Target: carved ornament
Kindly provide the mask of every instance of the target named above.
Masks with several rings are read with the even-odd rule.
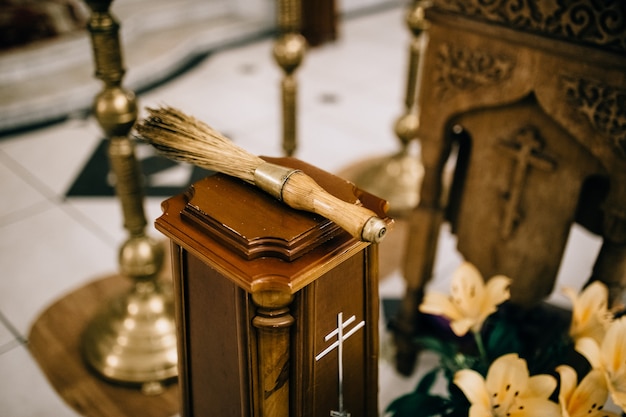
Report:
[[[486,50],[471,49],[457,46],[450,43],[442,43],[438,49],[436,59],[437,65],[436,78],[441,97],[452,90],[472,91],[481,87],[497,84],[511,77],[515,63],[514,58],[503,54],[494,54]]]
[[[561,76],[561,83],[566,99],[571,106],[590,123],[593,129],[604,137],[622,158],[626,158],[626,89],[613,86],[600,81],[566,76]]]
[[[515,29],[583,44],[598,46],[604,49],[620,52],[626,51],[626,2],[622,0],[606,0],[600,1],[582,0],[434,0],[434,8],[444,11],[461,14],[470,18],[503,25]]]

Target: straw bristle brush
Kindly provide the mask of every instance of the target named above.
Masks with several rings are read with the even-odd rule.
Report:
[[[388,223],[367,208],[340,200],[327,192],[310,177],[301,171],[271,163],[249,153],[204,123],[173,108],[165,107],[157,109],[148,109],[149,115],[136,126],[137,133],[166,157],[241,179],[259,188],[293,208],[319,214],[334,222],[356,238],[368,242],[380,242],[386,234]]]

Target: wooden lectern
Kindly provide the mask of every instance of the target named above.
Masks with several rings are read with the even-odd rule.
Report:
[[[171,239],[179,345],[179,367],[183,417],[224,416],[376,416],[378,412],[378,270],[377,245],[357,241],[330,221],[320,216],[292,209],[245,182],[217,173],[194,184],[186,193],[163,202],[163,215],[156,220],[156,228]],[[304,171],[329,192],[346,201],[361,202],[384,219],[386,202],[357,189],[353,184],[292,158],[264,158],[268,161]]]

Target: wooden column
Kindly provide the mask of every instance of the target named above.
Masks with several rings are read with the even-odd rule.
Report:
[[[258,307],[256,314],[252,322],[257,331],[258,355],[258,373],[260,390],[258,392],[261,416],[289,417],[290,335],[290,328],[294,323],[294,317],[290,314],[289,305],[294,297],[290,293],[269,290],[257,293],[252,296],[253,301]]]

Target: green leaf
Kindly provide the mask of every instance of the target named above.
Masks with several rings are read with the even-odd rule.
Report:
[[[425,417],[438,416],[446,409],[447,401],[445,398],[439,396],[421,393],[422,392],[414,392],[400,397],[395,400],[387,407],[386,411],[392,413],[392,417],[417,417],[415,416]]]
[[[430,391],[435,382],[440,370],[439,368],[434,368],[423,376],[416,387],[415,391],[422,392],[426,393]]]
[[[449,358],[453,358],[457,354],[458,350],[458,345],[455,343],[449,341],[445,341],[436,337],[428,336],[420,337],[415,339],[416,342],[421,348],[433,351]]]
[[[522,344],[520,340],[514,324],[504,319],[492,320],[486,334],[485,347],[490,361],[493,360],[507,353],[518,352],[522,349]]]

